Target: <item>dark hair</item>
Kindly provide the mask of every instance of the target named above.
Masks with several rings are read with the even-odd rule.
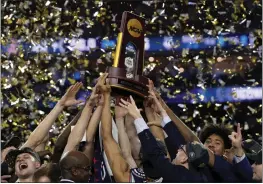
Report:
[[[41,167],[34,173],[33,180],[35,182],[41,178],[41,177],[45,176],[49,178],[51,183],[56,183],[60,182],[61,176],[61,171],[59,165],[56,163],[49,163],[47,164],[46,164]]]
[[[230,149],[232,145],[230,140],[228,136],[229,135],[230,135],[233,130],[232,129],[227,127],[223,125],[218,125],[210,124],[206,126],[205,126],[201,133],[199,137],[202,143],[205,143],[206,139],[210,136],[214,134],[217,135],[223,139],[224,144],[224,148],[226,149]]]

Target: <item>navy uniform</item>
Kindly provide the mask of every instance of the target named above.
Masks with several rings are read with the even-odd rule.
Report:
[[[150,160],[154,167],[158,171],[165,182],[173,182],[177,183],[184,182],[198,182],[200,183],[205,182],[201,175],[198,173],[193,172],[184,167],[179,165],[175,165],[170,162],[168,158],[166,158],[161,149],[158,145],[155,138],[154,137],[150,131],[144,120],[140,118],[134,121],[137,132],[138,135],[145,153],[147,154],[147,158]]]
[[[215,155],[215,160],[214,167],[212,168],[204,168],[203,171],[206,176],[207,176],[208,180],[208,182],[246,182],[250,181],[250,178],[252,178],[253,172],[248,160],[245,156],[245,154],[243,157],[239,158],[235,157],[233,163],[233,164],[228,163],[222,156]],[[176,152],[173,150],[177,150],[179,145],[185,144],[185,142],[181,134],[169,117],[165,117],[162,123],[163,128],[168,136],[166,142],[168,142],[170,146],[170,147],[174,147],[177,149],[170,149],[167,145],[169,152],[174,153]]]

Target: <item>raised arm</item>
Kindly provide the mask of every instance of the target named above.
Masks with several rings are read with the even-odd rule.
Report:
[[[99,81],[99,86],[98,86],[101,93],[103,93],[104,97],[104,104],[102,112],[103,115],[101,119],[102,124],[101,129],[102,127],[102,136],[104,148],[105,151],[114,177],[116,182],[129,182],[129,178],[130,174],[129,167],[128,163],[125,161],[121,153],[119,146],[112,136],[112,119],[110,109],[110,95],[111,89],[108,83],[105,86],[105,80],[108,74],[104,74],[102,79],[100,80]]]
[[[79,144],[82,139],[84,135],[86,130],[89,123],[90,117],[91,119],[92,110],[96,103],[97,97],[98,99],[98,94],[96,94],[96,86],[95,86],[83,110],[82,111],[81,115],[76,124],[74,128],[71,132],[68,138],[67,144],[64,150],[63,154],[64,156],[64,153],[74,150],[77,145]]]
[[[125,122],[126,132],[128,136],[130,142],[131,150],[132,155],[134,160],[135,160],[136,165],[139,166],[141,165],[141,161],[140,156],[139,157],[141,147],[141,143],[138,137],[134,124],[134,120],[128,113],[125,117]]]
[[[151,106],[154,105],[151,101],[151,99],[146,99],[144,103],[145,113],[148,120],[148,124],[150,128],[150,130],[154,136],[154,137],[159,139],[164,142],[165,137],[164,134],[163,130],[161,126],[161,118],[158,118],[157,112],[156,114],[154,107],[153,109]]]
[[[38,152],[46,150],[45,149],[45,147],[49,140],[49,136],[48,133],[44,139],[43,139],[42,143],[35,148],[34,151]]]
[[[80,110],[77,114],[71,121],[64,129],[60,135],[58,137],[56,141],[52,157],[52,162],[55,163],[59,163],[59,161],[62,155],[63,151],[64,150],[67,143],[68,138],[71,131],[71,126],[74,126],[78,120],[81,114],[82,110]]]
[[[155,169],[157,169],[161,176],[164,178],[166,182],[189,182],[193,181],[194,182],[199,181],[200,183],[200,177],[194,175],[187,169],[185,167],[173,165],[165,156],[161,151],[160,149],[161,149],[157,144],[156,139],[149,130],[149,128],[146,124],[141,115],[132,97],[130,97],[131,99],[131,103],[128,102],[123,100],[120,104],[122,107],[126,108],[131,116],[135,119],[134,123],[136,128],[137,134],[138,134],[142,144],[145,153],[153,165]]]
[[[86,134],[86,142],[85,147],[83,152],[87,155],[87,157],[91,160],[93,159],[94,149],[94,139],[99,123],[101,119],[103,104],[103,97],[101,94],[101,97],[100,102],[99,102],[97,107],[92,116],[88,126],[87,125]]]
[[[155,92],[155,94],[157,97],[157,98],[164,109],[172,121],[177,127],[180,132],[184,138],[186,142],[190,142],[195,141],[201,142],[195,133],[182,122],[173,112],[167,105],[157,92]],[[150,79],[149,82],[149,89],[150,91],[154,91],[154,86],[152,81]]]
[[[153,134],[155,138],[160,140],[161,141],[165,144],[165,137],[163,129],[161,125],[161,123],[162,119],[158,116],[157,112],[161,113],[151,99],[150,100],[149,98],[145,100],[144,104],[146,116],[148,120],[148,125],[152,134]],[[168,157],[170,160],[170,155],[168,151]]]
[[[241,177],[240,181],[244,181],[247,182],[251,181],[251,180],[253,176],[253,171],[251,166],[248,160],[242,147],[242,134],[240,124],[239,122],[237,126],[237,131],[232,133],[229,137],[232,142],[232,147],[234,154],[234,158],[233,163],[234,169],[236,176]]]
[[[75,97],[77,93],[82,86],[82,83],[77,83],[73,85],[67,90],[67,91],[64,96],[60,99],[56,105],[52,110],[36,128],[30,135],[28,139],[24,145],[20,148],[27,147],[29,147],[33,149],[35,149],[43,140],[47,134],[50,129],[52,125],[55,121],[64,108],[65,107],[76,105],[82,102],[81,100],[76,100]]]
[[[131,151],[131,147],[128,136],[125,129],[124,120],[125,120],[124,118],[127,113],[127,110],[124,108],[117,105],[115,107],[115,119],[118,130],[118,134],[119,142],[121,148],[122,154],[124,158],[128,163],[131,168],[137,168],[137,166],[134,159],[133,159]]]

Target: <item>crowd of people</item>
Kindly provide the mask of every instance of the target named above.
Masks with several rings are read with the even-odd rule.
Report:
[[[25,143],[21,143],[20,137],[13,136],[6,142],[2,143],[1,150],[1,182],[48,182],[57,183],[118,182],[226,182],[262,182],[262,146],[254,140],[242,140],[242,129],[239,123],[235,131],[226,126],[210,123],[203,129],[199,137],[182,121],[178,118],[161,97],[155,89],[153,82],[149,79],[149,94],[143,101],[143,109],[138,108],[138,102],[131,96],[111,96],[112,89],[107,80],[107,72],[98,78],[91,94],[85,102],[76,99],[76,95],[83,85],[80,81],[71,86],[51,111],[35,129],[30,135]],[[48,134],[53,124],[64,108],[83,104],[82,108],[68,124],[58,137],[53,153],[44,149],[49,139]],[[114,103],[111,101],[115,98]]]

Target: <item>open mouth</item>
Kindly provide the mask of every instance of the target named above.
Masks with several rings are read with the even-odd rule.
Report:
[[[19,167],[20,170],[26,169],[28,166],[27,164],[23,163],[24,164],[20,164]]]

